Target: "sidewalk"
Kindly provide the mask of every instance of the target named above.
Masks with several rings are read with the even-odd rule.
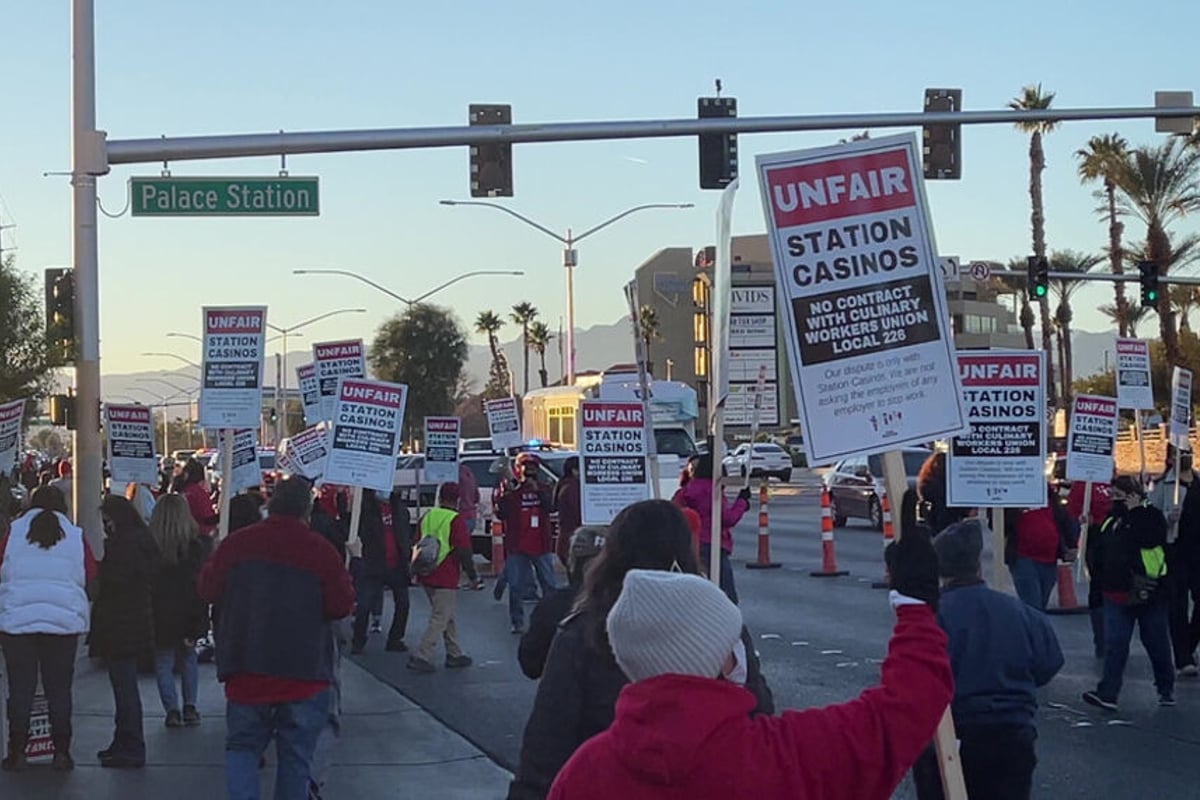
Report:
[[[223,764],[224,738],[224,698],[212,665],[201,665],[199,709],[204,719],[200,728],[167,730],[153,676],[142,676],[140,683],[148,757],[146,769],[130,771],[102,769],[94,754],[108,744],[112,733],[112,697],[107,675],[95,662],[80,660],[75,680],[74,741],[71,751],[77,763],[74,773],[54,774],[47,765],[34,765],[24,774],[0,773],[0,798],[56,798],[60,800],[103,800],[123,798],[169,798],[173,800],[217,800],[226,797]],[[344,659],[342,735],[335,750],[324,797],[363,800],[374,798],[436,797],[448,800],[503,797],[511,776],[464,739],[434,719],[431,715],[350,661]],[[263,772],[263,797],[270,799],[274,773],[274,748],[268,751],[269,766]]]

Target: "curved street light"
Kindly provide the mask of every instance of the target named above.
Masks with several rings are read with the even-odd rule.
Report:
[[[461,274],[412,299],[404,298],[395,292],[360,274],[352,271],[332,269],[295,269],[292,274],[299,275],[340,275],[356,279],[405,304],[409,307],[419,304],[433,295],[450,286],[468,278],[479,276],[523,276],[525,271],[517,270],[476,270]]]
[[[160,352],[144,352],[140,354],[144,357],[163,357],[172,358],[182,362],[196,369],[201,369],[200,364],[174,353]]]

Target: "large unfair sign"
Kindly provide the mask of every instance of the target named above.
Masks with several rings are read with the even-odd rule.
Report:
[[[1173,370],[1172,380],[1171,409],[1169,432],[1169,439],[1170,443],[1181,449],[1189,449],[1189,429],[1191,420],[1192,388],[1193,375],[1191,370],[1177,366]]]
[[[1151,379],[1151,366],[1149,344],[1146,340],[1116,338],[1116,380],[1118,404],[1122,409],[1151,410],[1155,409]]]
[[[321,417],[326,420],[331,419],[337,399],[337,389],[339,378],[365,378],[365,350],[362,339],[337,342],[319,343],[313,346],[315,374],[318,382],[321,401]]]
[[[156,484],[158,480],[158,465],[154,450],[155,432],[150,410],[147,406],[106,404],[105,409],[105,429],[107,441],[108,465],[113,482],[126,483]]]
[[[322,402],[319,382],[316,376],[316,370],[315,363],[297,366],[296,372],[299,389],[301,396],[305,421],[312,425],[322,420]]]
[[[974,353],[960,352],[957,357],[964,402],[970,427],[968,432],[954,438],[948,454],[947,467],[948,505],[963,507],[1044,507],[1047,501],[1047,484],[1044,473],[1046,440],[1045,433],[1044,360],[1042,352],[994,350]]]
[[[327,459],[324,480],[329,483],[362,487],[388,493],[393,489],[393,481],[407,395],[407,385],[352,378],[343,378],[338,384],[329,454]]]
[[[25,399],[20,399],[0,405],[0,474],[6,475],[11,473],[17,458],[20,448],[22,423],[25,405]]]
[[[522,441],[517,403],[514,397],[485,401],[485,408],[493,450],[503,451],[521,446]]]
[[[202,378],[199,406],[199,424],[205,428],[214,429],[257,427],[262,421],[263,359],[267,308],[262,306],[241,308],[221,307],[205,307],[202,312],[204,324]]]
[[[964,431],[965,420],[948,319],[914,137],[907,134],[799,152],[758,156],[757,162],[795,391],[799,400],[810,463],[824,464],[845,456],[948,438]]]
[[[651,497],[647,471],[648,451],[644,405],[639,402],[583,401],[581,407],[579,438],[582,482],[581,488],[582,524],[608,525],[624,507]]]
[[[456,417],[426,417],[424,421],[425,454],[424,475],[426,481],[434,483],[457,482],[459,477],[459,455],[460,419]]]
[[[1079,395],[1074,398],[1068,439],[1066,475],[1067,480],[1106,484],[1111,482],[1114,470],[1114,447],[1117,428],[1118,404],[1114,398],[1084,395]]]

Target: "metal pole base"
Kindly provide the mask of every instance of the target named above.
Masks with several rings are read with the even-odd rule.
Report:
[[[828,572],[820,571],[816,571],[810,572],[810,576],[815,577],[833,577],[846,576],[850,572],[843,570]]]
[[[774,569],[782,567],[781,563],[771,562],[762,563],[754,562],[747,562],[744,567],[751,570]]]

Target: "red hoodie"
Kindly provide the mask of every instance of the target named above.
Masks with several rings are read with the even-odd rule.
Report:
[[[904,606],[897,611],[898,621],[882,671],[882,685],[868,690],[851,702],[819,709],[785,712],[779,717],[748,717],[755,698],[743,688],[726,681],[667,675],[629,685],[621,691],[612,727],[587,741],[562,768],[551,789],[548,800],[591,800],[655,798],[666,800],[725,800],[733,797],[802,800],[887,800],[931,738],[954,693],[946,637],[927,606]]]

